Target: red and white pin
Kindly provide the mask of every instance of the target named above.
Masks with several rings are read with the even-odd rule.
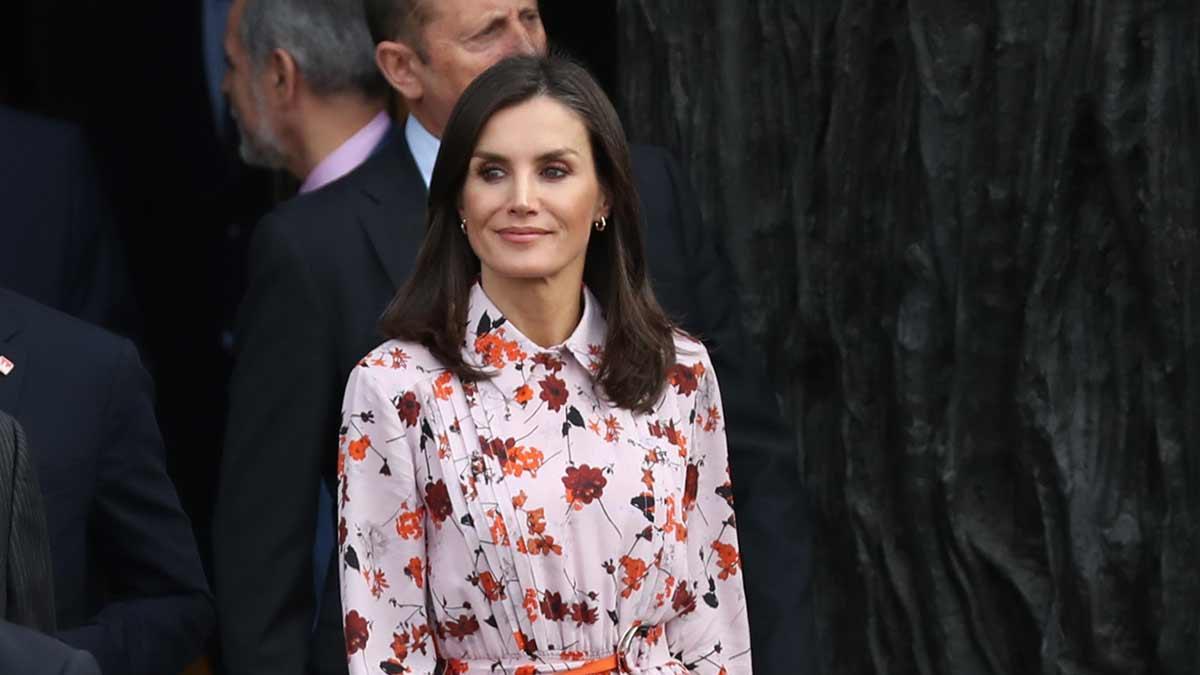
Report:
[[[6,376],[10,374],[16,366],[11,360],[0,354],[0,376]]]

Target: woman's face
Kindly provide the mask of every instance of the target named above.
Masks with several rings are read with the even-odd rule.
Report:
[[[480,260],[484,280],[489,278],[563,280],[578,284],[582,280],[585,256],[593,222],[608,214],[607,201],[597,177],[588,133],[581,118],[573,111],[550,97],[540,96],[495,113],[483,129],[470,162],[461,195],[460,216],[466,219],[469,243]]]

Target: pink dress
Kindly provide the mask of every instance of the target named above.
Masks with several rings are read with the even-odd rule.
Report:
[[[750,645],[719,391],[707,353],[699,343],[679,337],[668,388],[651,415],[614,408],[599,395],[594,377],[607,326],[594,297],[585,290],[584,317],[568,341],[544,350],[517,332],[476,284],[471,294],[466,359],[496,375],[465,386],[420,345],[390,340],[365,357],[350,376],[344,400],[338,467],[340,482],[339,552],[347,654],[351,673],[433,673],[440,659],[447,673],[550,673],[611,655],[624,637],[628,663],[636,673],[750,673]]]

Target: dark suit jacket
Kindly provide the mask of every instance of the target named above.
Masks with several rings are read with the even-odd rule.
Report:
[[[16,364],[11,374],[0,378],[0,408],[15,416],[27,432],[45,507],[53,562],[58,638],[69,645],[91,652],[108,675],[176,674],[200,654],[213,626],[212,602],[200,564],[194,537],[164,466],[164,452],[153,412],[151,385],[132,343],[0,288],[0,352]]]
[[[282,204],[261,223],[251,248],[251,282],[241,310],[235,340],[235,365],[214,532],[214,570],[225,662],[231,675],[302,672],[306,666],[320,673],[346,672],[336,572],[328,575],[315,637],[311,636],[314,602],[311,552],[318,513],[315,484],[333,481],[340,406],[346,378],[356,362],[383,339],[377,329],[379,315],[410,272],[424,232],[426,189],[400,132],[391,142],[355,171],[329,186]],[[633,164],[647,224],[647,255],[656,291],[669,313],[710,345],[725,405],[755,653],[788,655],[779,672],[796,672],[795,660],[808,646],[798,626],[808,626],[808,561],[807,524],[795,456],[759,373],[746,358],[736,298],[716,237],[702,231],[695,205],[674,162],[660,149],[637,147]]]
[[[51,556],[41,492],[24,432],[20,423],[0,409],[0,620],[49,633],[56,627]]]
[[[126,333],[134,331],[132,302],[122,255],[110,222],[110,210],[102,195],[91,156],[81,132],[69,124],[48,120],[0,106],[0,257],[0,285],[40,302],[100,326]]]
[[[0,620],[0,673],[27,675],[101,675],[101,671],[94,657],[87,652],[72,647],[54,638],[21,626]]]

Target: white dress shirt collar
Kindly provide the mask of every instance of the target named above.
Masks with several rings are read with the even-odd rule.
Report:
[[[405,132],[407,143],[427,188],[429,187],[440,144],[440,140],[429,132],[414,116],[410,114],[405,125]]]

